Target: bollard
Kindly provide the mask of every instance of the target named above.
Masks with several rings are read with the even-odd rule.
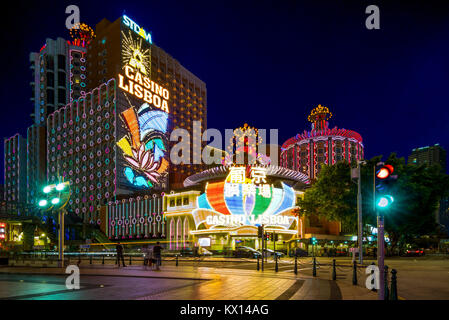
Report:
[[[259,271],[260,270],[259,257],[257,254],[257,271]]]
[[[296,276],[298,274],[297,263],[297,255],[295,255],[295,261],[294,272]]]
[[[313,261],[313,277],[316,277],[316,259],[314,256]]]
[[[132,257],[130,254],[129,259],[129,265],[132,265]]]
[[[371,283],[374,284],[376,280],[376,278],[377,277],[373,276],[371,282]],[[371,291],[376,292],[377,292],[377,290],[374,285],[373,286],[373,290],[372,288]],[[371,273],[373,275],[374,274],[374,270],[372,270]],[[372,261],[371,265],[375,265],[374,261],[373,263]]]
[[[176,265],[177,267],[179,263],[178,262],[178,255],[176,255]]]
[[[390,300],[398,300],[397,289],[397,275],[396,277],[397,271],[394,269],[392,269],[391,272],[392,276],[391,277],[391,285]]]
[[[92,255],[90,255],[90,264],[92,264]]]
[[[384,267],[384,300],[389,300],[389,296],[388,279],[388,267],[386,264]]]
[[[105,257],[103,253],[102,262],[103,266],[105,262]]]
[[[355,260],[353,263],[353,276],[352,283],[353,285],[357,285],[357,263]]]
[[[276,253],[274,254],[275,256],[275,272],[278,272],[278,257]]]
[[[333,259],[333,267],[332,276],[332,280],[336,280],[336,261],[337,260]]]

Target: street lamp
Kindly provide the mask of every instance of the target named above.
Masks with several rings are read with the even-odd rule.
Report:
[[[64,208],[68,202],[71,194],[70,189],[70,181],[65,182],[63,181],[56,184],[52,184],[48,185],[43,188],[43,198],[38,200],[38,206],[47,211],[53,210],[58,212],[58,222],[59,226],[58,235],[58,263],[59,267],[64,267]]]

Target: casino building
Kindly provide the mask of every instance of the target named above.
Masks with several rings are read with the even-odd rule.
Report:
[[[308,177],[302,173],[276,166],[256,164],[252,165],[227,165],[215,167],[193,175],[187,178],[184,183],[187,191],[173,192],[164,196],[164,213],[166,220],[168,241],[170,250],[178,250],[198,244],[213,251],[219,251],[233,250],[237,247],[244,245],[258,249],[257,226],[263,224],[266,232],[276,233],[281,244],[276,248],[281,249],[285,242],[297,236],[302,223],[294,213],[296,206],[297,198],[301,196],[301,190],[308,182]]]
[[[164,88],[170,93],[167,133],[178,128],[187,129],[193,141],[190,153],[192,157],[197,156],[194,144],[199,142],[204,149],[205,143],[201,141],[201,133],[207,129],[207,91],[206,84],[155,43],[151,33],[141,25],[125,15],[113,22],[106,19],[102,20],[95,26],[96,40],[91,43],[88,49],[88,88],[91,90],[112,78],[117,79],[117,85],[121,91],[128,90],[118,97],[119,103],[126,105],[128,98],[142,97],[141,101],[149,103],[151,91],[145,85],[148,78],[148,83],[153,82]],[[205,165],[200,163],[196,164],[191,160],[190,164],[171,165],[168,169],[170,179],[168,183],[171,189],[182,188],[184,179],[195,173],[206,169]],[[168,141],[170,149],[176,143]],[[197,126],[193,125],[196,120],[200,124]]]
[[[280,158],[280,165],[286,168],[304,173],[311,179],[316,179],[320,171],[321,164],[332,165],[339,161],[345,160],[349,163],[354,163],[364,158],[364,147],[361,135],[354,131],[335,127],[330,130],[328,120],[333,116],[327,107],[319,105],[312,110],[307,119],[312,123],[312,131],[305,131],[287,140],[282,146]]]

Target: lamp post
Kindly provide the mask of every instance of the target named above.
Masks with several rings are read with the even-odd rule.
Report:
[[[58,233],[58,267],[64,267],[64,232],[65,234],[64,225],[64,215],[65,211],[64,208],[68,202],[71,194],[69,181],[61,181],[55,184],[51,184],[44,187],[43,190],[42,198],[39,199],[38,204],[41,208],[47,211],[53,210],[58,212],[58,222],[59,226]]]

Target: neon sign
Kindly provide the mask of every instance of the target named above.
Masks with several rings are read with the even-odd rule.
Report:
[[[284,183],[280,183],[282,188],[275,187],[267,183],[267,171],[266,167],[250,166],[229,167],[229,172],[225,181],[207,183],[205,192],[197,198],[197,203],[199,210],[193,213],[194,215],[199,214],[197,221],[204,221],[211,226],[228,226],[251,225],[263,224],[268,225],[289,228],[295,219],[290,213],[290,209],[294,208],[296,198],[294,190]]]
[[[125,71],[125,77],[121,74],[118,75],[119,81],[118,87],[140,99],[142,99],[149,104],[166,112],[169,113],[168,105],[169,95],[169,91],[148,78],[148,77],[142,75],[139,71],[135,69],[130,65],[125,65],[124,69]]]
[[[152,38],[150,32],[147,32],[132,20],[128,17],[125,14],[123,17],[123,23],[127,26],[137,34],[143,38],[148,42],[151,44],[152,44]]]
[[[120,114],[128,133],[116,143],[122,150],[126,164],[123,172],[129,183],[135,187],[142,188],[152,188],[156,185],[160,185],[163,179],[166,175],[169,164],[165,157],[167,151],[167,147],[164,136],[167,130],[168,114],[158,110],[152,110],[146,102],[136,111],[133,106],[124,111]]]

